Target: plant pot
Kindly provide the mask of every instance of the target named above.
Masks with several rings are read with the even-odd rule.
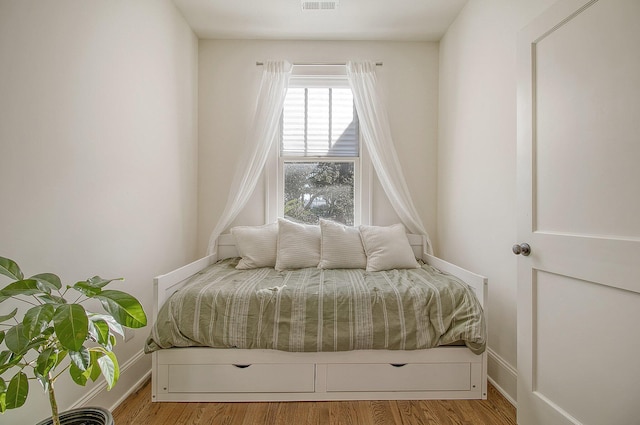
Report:
[[[84,408],[80,408],[69,410],[59,414],[61,425],[114,425],[113,417],[110,411],[106,409],[98,407],[86,407]],[[40,422],[35,425],[52,425],[53,421],[51,417]]]

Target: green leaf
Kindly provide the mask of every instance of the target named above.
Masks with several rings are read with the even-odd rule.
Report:
[[[23,357],[22,355],[18,355],[7,350],[3,350],[0,354],[0,375],[17,365],[22,359]]]
[[[19,354],[23,354],[25,353],[30,342],[30,339],[26,337],[23,331],[24,327],[23,323],[18,325],[14,326],[7,331],[5,341],[6,346],[14,353]]]
[[[108,387],[107,389],[110,390],[115,385],[119,378],[119,368],[116,356],[113,352],[104,352],[104,355],[97,358],[100,369],[102,373],[105,377]]]
[[[0,291],[0,296],[9,297],[19,295],[34,295],[39,294],[43,292],[39,286],[37,280],[28,279],[26,280],[20,280],[12,283],[8,285]]]
[[[16,307],[12,312],[6,315],[4,315],[0,316],[0,323],[4,322],[13,318],[17,313],[18,309]]]
[[[72,362],[69,372],[74,382],[79,385],[84,386],[86,385],[90,371],[80,369],[73,363]]]
[[[42,376],[42,377],[46,377],[51,370],[56,366],[58,355],[54,348],[49,348],[42,351],[39,355],[37,359],[37,365],[35,369],[36,373]]]
[[[105,286],[111,282],[116,280],[120,280],[121,281],[125,279],[121,278],[109,279],[104,279],[99,276],[94,276],[85,282],[92,286],[97,288],[101,288]]]
[[[20,371],[12,378],[8,386],[6,394],[6,409],[13,409],[21,407],[25,402],[28,395],[29,386],[28,381],[26,374]]]
[[[5,336],[5,331],[0,331],[0,343],[1,345],[4,340]]]
[[[55,312],[53,319],[56,334],[62,346],[71,351],[79,351],[87,337],[88,333],[88,320],[85,309],[80,304],[66,304],[58,307]]]
[[[77,282],[72,288],[82,293],[86,296],[91,298],[94,297],[102,292],[102,288],[111,282],[115,280],[123,280],[122,278],[116,279],[104,279],[98,276],[95,276],[91,278],[84,281]]]
[[[90,373],[90,377],[93,382],[94,382],[99,378],[101,374],[101,370],[98,363],[98,358],[102,356],[102,352],[98,352],[94,350],[90,350],[91,360]]]
[[[90,364],[90,353],[88,349],[84,346],[78,351],[69,351],[69,354],[72,364],[76,366],[80,371],[86,371]]]
[[[0,352],[0,366],[1,366],[9,362],[13,354],[11,351],[7,350],[2,350],[4,351]]]
[[[35,371],[34,370],[34,374],[36,378],[42,387],[45,393],[49,391],[49,386],[50,388],[51,383],[48,377],[49,376],[44,376],[39,374]]]
[[[80,281],[82,282],[77,282],[72,288],[80,292],[86,296],[91,298],[98,294],[102,291],[101,288],[97,288],[90,285],[85,281]]]
[[[95,341],[102,345],[106,348],[110,350],[111,349],[110,345],[109,336],[110,334],[109,327],[106,321],[102,320],[89,320],[89,334],[93,337]]]
[[[89,316],[91,321],[95,322],[100,320],[105,321],[108,325],[110,330],[118,334],[124,338],[124,330],[122,326],[117,322],[115,320],[111,315],[105,314],[97,314],[91,313]]]
[[[143,308],[139,301],[134,297],[124,292],[115,290],[105,290],[94,297],[101,301],[105,310],[111,314],[118,323],[126,327],[133,328],[140,328],[146,326],[147,322],[147,318]]]
[[[40,283],[42,288],[48,288],[42,292],[50,293],[52,289],[60,290],[62,286],[61,279],[57,275],[50,273],[43,273],[31,277],[30,279],[36,280]]]
[[[0,413],[4,413],[6,410],[6,396],[7,386],[5,381],[0,376]]]
[[[44,338],[49,338],[55,331],[54,327],[53,326],[49,326],[41,332],[41,336]]]
[[[24,330],[25,336],[30,339],[31,339],[40,334],[47,328],[50,321],[52,320],[55,310],[53,306],[49,304],[45,304],[31,308],[25,314],[23,320]]]
[[[58,356],[56,364],[56,367],[59,366],[66,357],[68,353],[68,351],[66,350],[59,350],[57,353]]]
[[[33,348],[36,349],[41,347],[42,346],[47,344],[47,339],[43,337],[39,337],[30,341],[24,349],[23,353],[20,354],[22,354],[26,353],[29,350]]]
[[[50,304],[65,304],[68,302],[62,297],[49,294],[42,294],[44,295],[39,295],[38,298],[45,303]]]
[[[51,383],[50,371],[55,367],[56,359],[55,349],[50,348],[45,350],[38,356],[36,365],[33,369],[34,375],[46,393],[49,390]]]
[[[0,257],[0,274],[2,274],[16,280],[23,280],[24,276],[17,263],[10,259],[4,257]]]

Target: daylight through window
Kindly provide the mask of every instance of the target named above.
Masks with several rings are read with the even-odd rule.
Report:
[[[283,109],[280,157],[283,197],[284,217],[302,223],[317,224],[321,217],[353,226],[356,208],[356,195],[359,185],[359,137],[358,124],[351,89],[343,87],[314,87],[289,87]]]

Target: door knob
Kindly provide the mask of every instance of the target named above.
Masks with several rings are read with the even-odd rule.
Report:
[[[521,254],[524,256],[529,256],[531,252],[531,247],[527,243],[523,243],[521,244],[517,244],[513,245],[512,250],[515,255],[519,255]]]

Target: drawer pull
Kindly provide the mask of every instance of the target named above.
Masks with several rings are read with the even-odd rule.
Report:
[[[406,363],[402,364],[397,363],[393,364],[394,363],[390,364],[391,366],[399,368],[400,367],[406,366],[407,365]]]
[[[247,368],[252,365],[250,364],[233,364],[234,367],[243,369],[246,368]]]

